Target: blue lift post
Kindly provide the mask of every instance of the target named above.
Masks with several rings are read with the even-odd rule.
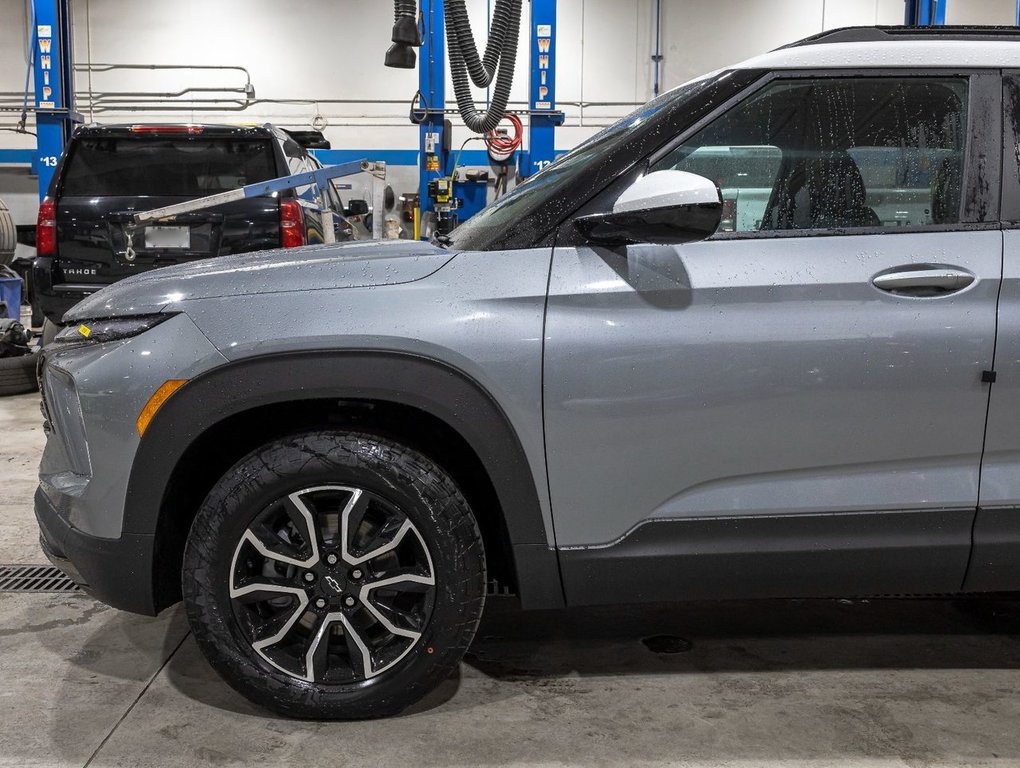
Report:
[[[446,52],[445,37],[444,0],[422,0],[421,5],[424,26],[423,43],[419,53],[419,89],[422,100],[422,107],[428,110],[424,119],[419,126],[419,206],[422,217],[427,212],[434,212],[435,206],[427,191],[429,181],[442,177],[446,172],[448,161],[444,121],[446,72],[445,63]]]
[[[531,0],[530,76],[528,149],[519,154],[519,173],[525,178],[536,173],[555,159],[555,127],[563,123],[564,115],[556,110],[555,92],[556,28],[556,0]]]
[[[421,101],[419,108],[419,210],[421,215],[435,211],[435,203],[428,194],[428,182],[444,177],[450,173],[451,154],[447,150],[445,119],[446,50],[444,0],[421,0],[420,5],[424,29],[419,58],[419,89]],[[555,126],[563,124],[564,115],[555,108],[556,0],[530,0],[530,17],[531,33],[528,149],[519,151],[519,172],[522,177],[528,177],[555,160]]]
[[[37,147],[37,152],[33,162],[33,171],[38,174],[40,200],[45,196],[61,154],[76,124],[83,121],[74,108],[73,52],[69,0],[33,0],[34,22],[33,44]]]
[[[905,23],[912,26],[940,26],[946,24],[946,7],[948,0],[906,0]]]

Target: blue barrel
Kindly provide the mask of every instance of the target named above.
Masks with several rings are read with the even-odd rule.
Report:
[[[0,318],[6,317],[20,321],[21,296],[22,292],[22,280],[18,277],[11,278],[5,277],[0,272],[0,305],[6,305],[6,313],[0,313]]]

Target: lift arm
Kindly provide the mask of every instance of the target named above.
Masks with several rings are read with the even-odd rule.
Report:
[[[232,190],[172,205],[136,213],[133,217],[133,223],[140,224],[161,220],[178,215],[192,212],[243,199],[264,196],[290,189],[311,184],[323,187],[332,179],[361,172],[375,173],[376,164],[363,159],[248,185]]]

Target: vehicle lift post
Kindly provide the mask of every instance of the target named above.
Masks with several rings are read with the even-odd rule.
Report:
[[[531,0],[529,109],[528,148],[520,152],[519,169],[521,177],[527,178],[553,162],[555,158],[555,127],[563,123],[564,115],[556,109],[555,97],[556,27],[557,0]]]
[[[435,203],[428,194],[428,182],[452,173],[445,118],[446,50],[444,0],[420,0],[424,31],[419,61],[419,86],[422,102],[418,117],[421,121],[419,125],[419,216],[435,211]],[[555,108],[556,0],[530,0],[530,70],[528,148],[519,152],[519,174],[526,179],[555,160],[555,126],[563,123],[564,115]]]
[[[946,7],[949,0],[905,0],[905,24],[911,26],[941,26],[946,24]]]
[[[73,50],[72,19],[69,0],[32,0],[33,23],[32,48],[36,119],[37,151],[33,161],[33,172],[37,174],[40,200],[46,195],[61,154],[76,125],[84,120],[75,110],[73,67]]]
[[[446,172],[449,156],[445,122],[445,68],[446,46],[444,12],[445,0],[421,0],[421,9],[424,22],[424,31],[419,62],[419,91],[421,95],[424,118],[419,126],[419,221],[415,225],[415,232],[419,232],[419,224],[427,212],[435,213],[435,204],[427,192],[429,181],[443,176]]]

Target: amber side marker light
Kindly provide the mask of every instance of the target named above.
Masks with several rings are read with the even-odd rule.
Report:
[[[154,392],[138,416],[136,423],[137,430],[140,437],[144,436],[145,431],[160,408],[176,391],[188,382],[188,380],[167,380]]]

